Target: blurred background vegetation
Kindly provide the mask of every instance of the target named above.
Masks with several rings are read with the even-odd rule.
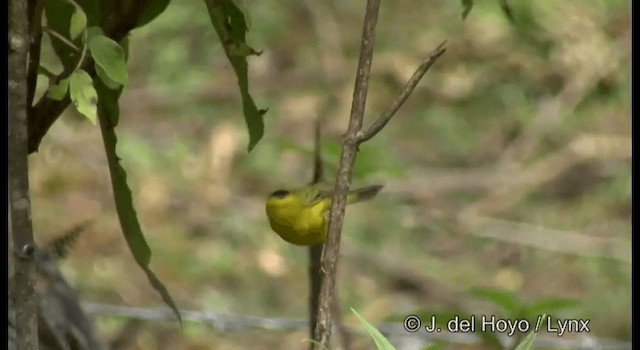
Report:
[[[524,304],[551,298],[569,298],[580,302],[552,313],[559,318],[589,318],[592,336],[628,341],[631,335],[630,122],[630,1],[613,0],[555,1],[511,1],[516,25],[509,22],[495,1],[477,1],[469,17],[462,22],[460,1],[383,1],[379,20],[365,124],[384,111],[424,57],[444,39],[448,48],[384,131],[360,148],[355,171],[354,185],[383,183],[387,186],[376,200],[349,208],[344,230],[339,286],[345,324],[360,326],[349,310],[351,306],[372,323],[401,319],[408,314],[456,313],[510,315],[504,308],[471,289],[515,294]],[[126,170],[140,221],[153,253],[152,266],[181,308],[270,317],[307,318],[307,249],[287,245],[269,229],[264,213],[264,197],[275,189],[306,184],[311,178],[313,120],[323,115],[323,154],[332,180],[340,154],[340,136],[346,130],[360,39],[364,1],[243,1],[249,25],[248,44],[264,53],[250,59],[250,90],[259,108],[267,108],[265,136],[250,154],[246,150],[248,140],[236,80],[201,1],[174,0],[160,17],[131,35],[128,69],[132,81],[122,94],[118,150]],[[114,208],[109,176],[99,129],[71,109],[50,129],[37,154],[30,157],[34,228],[38,242],[48,241],[81,221],[94,220],[61,266],[84,300],[126,306],[164,306],[132,258],[121,233]],[[183,333],[175,322],[133,323],[122,318],[99,316],[95,320],[106,342],[119,337],[123,349],[189,349],[306,348],[307,330],[291,331],[246,330],[226,331],[187,321]],[[369,338],[354,338],[354,348],[370,348]]]

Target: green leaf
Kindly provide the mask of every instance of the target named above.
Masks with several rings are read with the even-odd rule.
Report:
[[[87,30],[87,42],[91,41],[94,37],[100,36],[104,36],[104,32],[101,27],[92,26],[94,27],[89,27]]]
[[[104,84],[111,89],[116,89],[123,85],[115,81],[110,78],[109,77],[101,66],[97,65],[95,65],[96,71],[97,74]]]
[[[165,303],[171,308],[182,326],[182,319],[178,309],[167,289],[150,268],[151,252],[142,232],[133,203],[132,195],[127,183],[125,170],[120,163],[120,159],[116,152],[117,139],[115,129],[119,116],[118,100],[122,91],[122,87],[116,90],[110,89],[101,81],[97,79],[96,86],[100,97],[99,110],[99,120],[109,168],[113,190],[116,209],[124,236],[136,262],[143,270],[153,288],[158,292]]]
[[[243,111],[249,134],[249,140],[248,151],[252,150],[263,136],[264,132],[263,110],[258,110],[249,92],[248,71],[247,55],[260,54],[248,46],[245,38],[247,29],[243,13],[231,0],[205,0],[212,23],[223,45],[226,54],[237,76],[242,100]]]
[[[87,17],[84,11],[78,6],[77,6],[71,17],[70,22],[70,27],[69,31],[71,39],[76,39],[85,29],[87,25]]]
[[[150,0],[142,11],[141,15],[138,18],[137,22],[136,27],[141,27],[147,24],[164,12],[168,6],[171,0]]]
[[[50,71],[50,70],[43,66],[39,66],[38,69],[38,74],[46,76],[49,80],[54,79],[55,79],[57,75]]]
[[[517,346],[514,350],[528,350],[532,349],[534,340],[537,332],[531,331]]]
[[[466,19],[466,18],[472,9],[474,4],[473,0],[461,0],[463,8],[462,17],[463,20]]]
[[[92,78],[90,77],[88,73],[81,69],[74,72],[69,78],[69,86],[70,98],[78,112],[84,115],[95,125],[97,117],[97,108],[98,96],[94,87]]]
[[[552,297],[544,298],[533,302],[525,306],[524,317],[534,317],[544,312],[548,314],[552,311],[556,311],[562,309],[573,308],[581,305],[583,303],[579,300],[567,298]]]
[[[528,350],[532,349],[534,340],[537,334],[535,330],[533,330],[516,346],[515,350]],[[546,319],[546,314],[542,316],[542,320]]]
[[[500,306],[510,314],[507,316],[513,316],[521,310],[523,306],[522,302],[511,292],[494,289],[484,288],[476,288],[471,290],[471,294],[484,299],[494,302]]]
[[[351,308],[351,310],[360,321],[363,325],[371,337],[374,341],[378,350],[394,350],[396,349],[382,333],[376,328],[364,319],[361,315],[357,313],[355,309]]]
[[[53,99],[59,101],[63,100],[67,93],[69,88],[69,78],[61,79],[58,83],[53,85],[49,87],[48,96]]]
[[[128,76],[126,68],[125,52],[120,45],[108,37],[101,35],[97,35],[90,39],[88,47],[97,66],[101,67],[109,78],[125,86],[128,82]]]
[[[97,74],[104,84],[111,89],[116,89],[122,86],[119,82],[115,81],[108,76],[102,67],[96,64],[95,66]],[[125,60],[126,61],[128,57],[128,37],[124,37],[121,41],[119,45],[124,50]],[[89,33],[88,36],[90,38],[94,36],[102,35],[102,30],[98,27],[93,27],[88,29]]]

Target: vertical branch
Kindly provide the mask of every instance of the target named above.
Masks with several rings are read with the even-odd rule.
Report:
[[[317,315],[318,309],[321,286],[321,257],[324,244],[315,244],[308,247],[309,255],[309,268],[308,272],[309,278],[309,324],[310,338],[313,339],[316,326]],[[310,342],[310,348],[313,349],[314,344]]]
[[[14,257],[13,268],[13,289],[11,294],[15,308],[15,325],[18,349],[36,349],[38,344],[37,327],[37,307],[35,289],[35,249],[31,221],[28,176],[27,145],[27,60],[29,44],[29,27],[27,2],[22,0],[10,0],[9,5],[9,51],[8,55],[9,71],[9,138],[8,151],[10,158],[8,169],[9,174],[10,210]]]
[[[322,255],[321,270],[324,274],[322,280],[314,338],[316,347],[320,349],[328,347],[331,334],[331,311],[333,300],[335,284],[337,259],[339,254],[339,247],[346,202],[346,195],[350,185],[353,167],[357,150],[360,130],[362,127],[368,89],[368,84],[375,40],[375,30],[380,2],[379,0],[368,0],[366,8],[361,45],[349,125],[343,142],[343,146],[333,198],[329,216],[328,235]]]
[[[312,184],[314,184],[322,182],[324,178],[324,171],[321,152],[321,132],[322,116],[317,116],[314,126],[314,166],[313,171]]]
[[[343,51],[339,27],[332,13],[331,6],[325,3],[314,0],[307,0],[303,2],[308,10],[316,39],[315,51],[318,59],[317,64],[320,70],[317,82],[325,95],[323,102],[316,119],[315,130],[314,182],[324,181],[321,153],[320,134],[323,116],[331,114],[339,102],[335,92],[337,81],[341,80],[345,58]],[[320,264],[323,245],[309,247],[311,268],[309,272],[310,284],[310,302],[309,323],[310,335],[312,339],[316,324],[318,300],[320,295],[321,276]],[[341,320],[340,300],[337,294],[333,297],[333,318],[335,327],[338,332],[340,344],[343,350],[351,350],[349,335],[345,330]],[[310,342],[310,349],[313,349],[314,344]]]
[[[309,321],[310,337],[313,338],[316,322],[321,284],[321,257],[323,248],[323,244],[316,244],[309,247],[309,269],[308,273],[309,277]],[[316,120],[314,127],[314,166],[313,171],[312,184],[318,183],[323,180],[323,167],[321,153],[321,115]],[[310,348],[313,349],[313,343],[310,343]]]

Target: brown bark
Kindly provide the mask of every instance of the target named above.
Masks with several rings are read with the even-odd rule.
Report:
[[[9,142],[8,146],[9,160],[9,199],[12,240],[13,264],[13,286],[11,296],[15,309],[13,324],[15,331],[14,341],[18,349],[36,349],[38,336],[37,321],[37,308],[34,273],[35,269],[34,247],[30,208],[27,153],[27,65],[29,42],[29,27],[27,2],[22,0],[10,0],[9,5],[9,52],[8,56],[9,70]]]

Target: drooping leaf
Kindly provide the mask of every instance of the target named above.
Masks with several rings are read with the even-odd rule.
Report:
[[[142,232],[133,203],[132,195],[127,183],[126,172],[120,163],[120,159],[116,152],[117,139],[115,129],[119,116],[118,100],[123,88],[111,89],[98,79],[95,84],[100,97],[99,110],[99,120],[110,173],[116,209],[120,223],[125,239],[136,262],[144,271],[151,285],[160,295],[163,300],[173,311],[182,325],[182,320],[179,310],[165,286],[150,268],[151,252]]]
[[[258,55],[259,53],[246,44],[246,34],[247,28],[242,11],[234,4],[232,0],[205,0],[212,23],[224,48],[226,54],[237,76],[242,100],[243,112],[249,133],[249,140],[248,151],[252,150],[262,137],[264,133],[264,125],[263,116],[266,110],[259,110],[256,106],[249,92],[247,55]]]
[[[122,84],[117,88],[110,90],[107,85],[101,81],[96,83],[96,87],[101,98],[104,103],[100,103],[100,108],[104,108],[106,113],[110,119],[111,123],[114,128],[118,125],[120,113],[118,101],[123,88]],[[128,39],[125,37],[120,43],[120,44],[124,51],[125,57],[126,59],[128,56]],[[103,89],[108,91],[102,91]],[[88,30],[91,31],[91,28]]]
[[[75,9],[71,17],[70,22],[70,27],[69,31],[71,39],[76,39],[85,29],[87,25],[87,17],[83,9],[78,6]]]
[[[48,95],[51,98],[55,100],[61,101],[66,95],[68,91],[69,87],[69,78],[64,78],[66,79],[61,79],[58,83],[53,85],[49,88]]]
[[[100,65],[95,65],[96,71],[97,74],[104,84],[111,89],[116,89],[123,85],[115,81],[110,78],[109,77],[104,70]]]
[[[361,316],[355,309],[351,308],[351,310],[363,325],[367,331],[369,335],[373,340],[378,350],[394,350],[396,349],[389,341],[377,328],[372,325]]]
[[[103,35],[96,35],[89,40],[88,46],[96,65],[101,67],[109,78],[125,86],[128,82],[128,76],[126,68],[125,53],[122,47],[115,41]]]
[[[462,17],[463,21],[468,16],[472,9],[474,4],[474,0],[461,0],[463,8]]]
[[[96,123],[97,115],[97,110],[98,96],[93,84],[93,81],[87,72],[81,69],[74,72],[69,78],[69,91],[71,100],[78,112],[84,115],[94,124]]]

